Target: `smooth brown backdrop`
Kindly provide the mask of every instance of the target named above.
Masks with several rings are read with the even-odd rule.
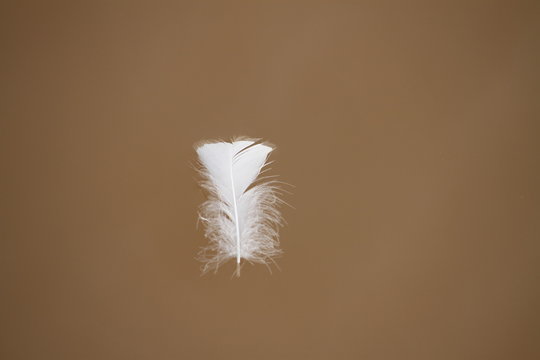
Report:
[[[1,18],[1,145],[2,149],[0,358],[5,359],[470,359],[539,359],[540,319],[540,76],[540,9],[538,1],[241,1],[114,1],[56,2],[2,2]],[[278,145],[273,173],[297,187],[287,199],[296,209],[283,208],[288,224],[280,236],[285,254],[271,275],[264,266],[245,266],[241,279],[230,279],[235,266],[228,264],[218,274],[201,277],[195,255],[205,240],[196,226],[196,209],[203,199],[191,166],[195,141],[237,135],[263,137]]]

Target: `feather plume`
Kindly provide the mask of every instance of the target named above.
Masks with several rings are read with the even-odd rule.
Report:
[[[278,229],[282,224],[282,218],[277,206],[283,202],[279,199],[280,191],[277,181],[267,177],[258,177],[268,164],[267,160],[274,147],[259,140],[241,138],[228,142],[206,142],[195,147],[200,163],[199,171],[202,177],[201,186],[208,192],[208,198],[199,208],[199,220],[205,225],[205,235],[210,244],[201,250],[199,258],[204,264],[202,273],[212,270],[217,271],[220,265],[231,259],[235,259],[237,265],[235,275],[239,276],[242,258],[251,263],[262,263],[268,265],[277,256],[281,254],[278,237]]]

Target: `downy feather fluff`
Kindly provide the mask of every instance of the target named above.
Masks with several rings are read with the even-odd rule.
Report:
[[[279,198],[280,191],[277,181],[258,176],[268,164],[267,159],[275,147],[259,140],[241,138],[228,142],[206,142],[195,147],[200,163],[199,171],[202,177],[201,186],[208,192],[208,198],[199,208],[199,220],[205,225],[205,235],[210,244],[201,250],[199,259],[204,262],[203,273],[212,270],[216,270],[226,261],[234,259],[237,265],[235,274],[239,277],[242,258],[251,263],[269,264],[273,257],[280,255],[278,229],[283,223],[278,207],[282,202]]]

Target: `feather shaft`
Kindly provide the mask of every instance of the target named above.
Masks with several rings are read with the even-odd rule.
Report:
[[[240,230],[239,225],[238,210],[236,198],[235,184],[234,180],[233,171],[233,157],[231,157],[230,170],[230,179],[232,186],[231,185],[232,191],[232,196],[233,202],[234,216],[236,235],[236,248],[237,252],[236,256],[237,264],[240,264]]]

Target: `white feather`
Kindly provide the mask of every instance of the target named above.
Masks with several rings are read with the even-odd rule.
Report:
[[[267,159],[274,147],[260,141],[238,139],[231,142],[207,142],[195,148],[201,164],[200,171],[202,177],[201,186],[208,191],[208,198],[200,207],[199,218],[205,225],[205,235],[210,244],[202,249],[200,259],[204,262],[203,271],[214,270],[230,259],[237,259],[236,275],[239,276],[241,259],[254,263],[266,264],[273,262],[272,258],[280,254],[278,235],[278,229],[282,224],[282,219],[277,206],[281,203],[277,181],[257,179],[262,169],[268,164]]]

